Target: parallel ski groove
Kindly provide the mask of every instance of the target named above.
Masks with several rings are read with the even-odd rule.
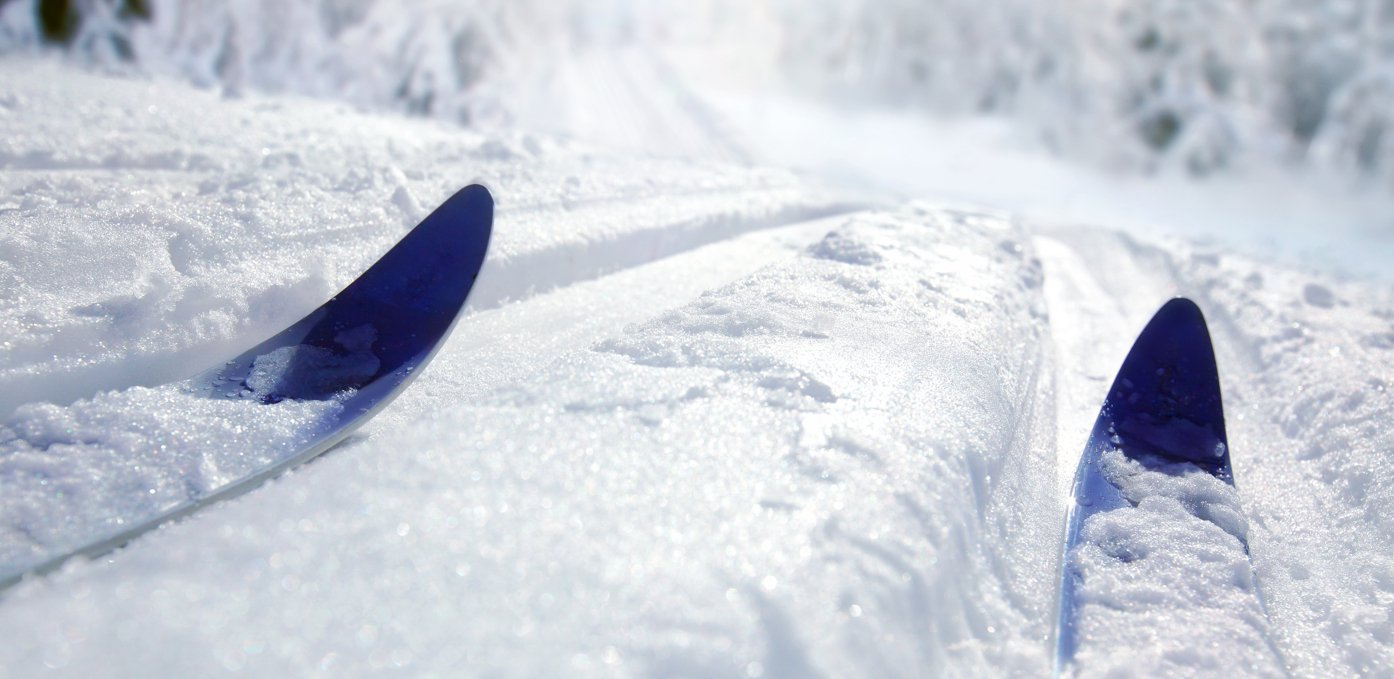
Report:
[[[1226,383],[1247,385],[1258,366],[1250,348],[1252,343],[1238,331],[1228,313],[1208,295],[1204,284],[1190,279],[1170,251],[1135,241],[1124,234],[1108,234],[1088,229],[1068,229],[1036,237],[1047,271],[1047,286],[1054,288],[1062,280],[1071,281],[1069,299],[1059,293],[1046,295],[1057,352],[1068,352],[1060,357],[1058,368],[1062,385],[1062,402],[1089,398],[1082,390],[1107,387],[1082,378],[1088,371],[1080,367],[1101,361],[1096,350],[1094,358],[1068,355],[1071,333],[1079,333],[1075,326],[1094,326],[1081,334],[1096,337],[1111,336],[1099,319],[1089,315],[1087,309],[1111,309],[1121,318],[1134,318],[1141,309],[1136,295],[1125,298],[1106,292],[1118,287],[1105,280],[1101,273],[1135,280],[1130,289],[1151,288],[1158,299],[1181,293],[1190,296],[1212,309],[1210,328],[1215,337],[1214,352],[1231,369],[1223,372],[1239,378]],[[1078,414],[1062,408],[1060,419],[1061,462],[1078,459],[1076,449],[1068,443],[1074,435],[1068,424]],[[1262,640],[1282,664],[1282,671],[1291,675],[1290,665],[1279,647],[1271,626]],[[1259,606],[1267,613],[1267,602],[1262,581],[1255,568],[1254,583]],[[1058,582],[1063,577],[1069,546],[1062,538]],[[1084,263],[1091,260],[1108,261],[1113,265],[1103,271]],[[1115,246],[1133,253],[1128,257],[1114,251]],[[1054,671],[1058,677],[1061,669],[1058,659]],[[1067,252],[1070,260],[1058,259]],[[1103,242],[1092,242],[1095,237],[1103,238]],[[1056,610],[1057,619],[1064,612]],[[1241,444],[1241,461],[1245,451]]]

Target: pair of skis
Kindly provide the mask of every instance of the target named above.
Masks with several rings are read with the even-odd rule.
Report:
[[[451,197],[347,288],[303,319],[231,361],[186,381],[185,388],[207,398],[252,400],[270,404],[285,400],[342,400],[341,407],[306,434],[298,450],[276,463],[209,492],[143,516],[127,517],[126,528],[110,534],[94,533],[63,536],[47,554],[21,563],[0,564],[0,589],[12,584],[26,574],[48,572],[74,556],[95,556],[116,548],[143,533],[217,501],[237,496],[329,449],[385,407],[433,357],[453,327],[484,260],[492,228],[493,200],[485,188],[470,185]],[[1080,622],[1088,614],[1080,593],[1086,583],[1077,552],[1089,546],[1083,528],[1098,517],[1134,506],[1137,501],[1108,470],[1123,461],[1145,471],[1161,469],[1170,474],[1200,472],[1233,486],[1218,377],[1211,343],[1201,311],[1190,300],[1176,299],[1164,305],[1140,335],[1108,393],[1078,467],[1064,541],[1056,634],[1056,673],[1071,670],[1080,641]],[[1247,537],[1238,530],[1235,537],[1247,553]]]

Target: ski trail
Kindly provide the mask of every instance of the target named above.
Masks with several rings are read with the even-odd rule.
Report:
[[[913,209],[846,220],[800,256],[780,257],[831,225],[806,224],[742,237],[473,315],[397,407],[416,421],[347,447],[247,497],[163,530],[100,563],[83,565],[12,589],[0,620],[9,639],[3,667],[35,666],[62,650],[70,673],[95,670],[119,643],[133,673],[150,657],[187,675],[224,644],[249,673],[291,674],[332,652],[347,666],[406,647],[420,675],[462,666],[545,675],[605,670],[636,675],[1026,674],[1045,665],[1047,582],[1027,565],[1049,563],[1056,526],[1033,433],[1052,436],[1050,420],[1021,417],[1050,376],[1038,269],[1020,230],[1009,222]],[[406,407],[432,374],[487,393],[461,399],[451,388],[420,410]],[[249,636],[300,643],[243,650]],[[201,620],[232,620],[249,632],[199,627]],[[623,667],[577,664],[577,657],[624,659]],[[173,633],[188,654],[160,657]],[[679,305],[620,332],[620,324]],[[140,630],[134,647],[121,630]]]
[[[1319,626],[1306,609],[1323,585],[1313,577],[1312,555],[1321,554],[1324,537],[1340,529],[1342,512],[1328,485],[1300,464],[1283,463],[1273,458],[1296,457],[1303,440],[1275,434],[1281,414],[1270,411],[1272,404],[1290,402],[1291,396],[1273,392],[1272,361],[1263,359],[1264,338],[1255,336],[1247,316],[1273,314],[1271,300],[1257,301],[1246,295],[1231,295],[1232,289],[1254,284],[1231,272],[1217,276],[1211,269],[1218,258],[1192,253],[1186,245],[1151,246],[1125,235],[1092,228],[1045,228],[1035,240],[1046,271],[1045,289],[1057,351],[1060,386],[1058,481],[1062,503],[1068,495],[1079,454],[1107,385],[1135,336],[1159,303],[1172,296],[1184,295],[1198,302],[1206,313],[1220,374],[1235,478],[1244,510],[1250,521],[1249,543],[1257,590],[1270,620],[1267,642],[1284,664],[1285,670],[1298,676],[1317,676],[1322,663],[1360,667],[1351,657],[1364,657],[1364,650],[1327,648],[1323,660],[1294,656],[1291,649],[1318,647]],[[1346,571],[1341,582],[1362,581],[1360,565],[1334,562],[1335,554],[1321,557],[1326,567]],[[1270,526],[1269,522],[1293,516],[1310,517],[1299,526]],[[1350,625],[1357,638],[1363,622]]]
[[[486,309],[667,257],[751,232],[861,210],[861,204],[832,200],[825,202],[799,201],[776,190],[729,191],[719,194],[661,195],[627,204],[617,201],[599,201],[581,206],[534,208],[500,214],[498,230],[533,228],[539,223],[565,224],[578,222],[597,223],[621,215],[627,220],[645,223],[649,226],[586,238],[561,238],[545,247],[519,253],[491,251],[468,303],[470,309]]]
[[[1043,229],[1034,239],[1045,273],[1043,286],[1050,318],[1049,326],[1058,356],[1056,363],[1057,397],[1057,496],[1066,502],[1080,455],[1109,384],[1137,334],[1161,303],[1175,294],[1176,283],[1154,263],[1149,267],[1139,261],[1137,244],[1113,232],[1073,229]],[[1126,296],[1112,291],[1130,291]]]
[[[421,425],[422,418],[445,403],[462,403],[517,380],[551,363],[558,355],[583,348],[604,337],[614,336],[629,324],[684,304],[702,291],[718,287],[802,249],[842,223],[838,218],[796,224],[707,247],[692,253],[621,272],[593,284],[576,286],[475,316],[469,330],[454,335],[467,341],[449,343],[436,358],[437,369],[426,371],[404,401],[394,403],[357,441],[371,436],[372,429],[394,431]],[[80,555],[100,555],[135,541],[152,526],[210,510],[224,501],[254,490],[265,482],[299,464],[269,466],[195,504],[179,508],[171,514],[79,551]],[[39,567],[38,573],[47,573],[68,557]],[[0,582],[0,590],[15,582]]]
[[[700,97],[689,85],[688,81],[659,50],[634,48],[615,55],[615,65],[625,81],[636,92],[636,99],[642,101],[660,127],[655,131],[671,142],[671,151],[681,157],[748,164],[752,159],[744,144],[740,143],[735,128]]]
[[[567,104],[563,107],[543,96],[532,101],[532,105],[520,107],[521,122],[530,127],[565,134],[610,148],[651,156],[731,163],[745,165],[753,160],[735,127],[692,89],[688,78],[677,70],[659,48],[634,46],[622,49],[588,49],[569,57],[564,64],[555,65],[559,96]]]
[[[623,196],[573,205],[536,205],[502,211],[496,221],[496,240],[466,307],[473,310],[488,309],[752,232],[853,211],[861,204],[837,199],[803,200],[796,189],[754,188],[746,190],[689,191],[625,201]],[[0,384],[7,386],[0,398],[0,417],[26,402],[43,401],[64,405],[102,391],[161,384],[182,379],[245,350],[323,302],[322,294],[306,292],[324,283],[323,276],[313,275],[266,292],[265,309],[251,310],[259,318],[236,334],[182,344],[163,345],[159,335],[141,339],[143,352],[53,365],[33,357],[7,370],[0,365]],[[567,226],[604,224],[608,222],[631,222],[645,226],[599,231],[580,237],[566,233],[536,246],[517,247],[509,241],[510,234]],[[104,340],[85,339],[90,327],[58,327],[54,341],[63,344],[100,346]],[[137,302],[151,307],[164,302],[160,290]],[[316,236],[368,240],[362,233],[346,235],[337,231]],[[379,233],[386,230],[379,224],[372,231]],[[274,324],[261,317],[277,318]]]
[[[718,241],[689,251],[620,270],[592,280],[580,282],[501,307],[480,312],[463,320],[431,366],[391,407],[361,431],[365,434],[402,427],[428,413],[432,404],[447,401],[446,397],[463,401],[497,389],[550,363],[558,356],[620,333],[627,325],[648,319],[798,251],[854,216],[846,215],[794,223]]]

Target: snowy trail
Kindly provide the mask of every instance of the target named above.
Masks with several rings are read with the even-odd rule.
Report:
[[[692,88],[689,79],[673,66],[665,52],[648,47],[630,46],[620,49],[608,47],[583,49],[559,62],[544,64],[547,75],[558,83],[556,92],[548,92],[545,99],[517,107],[520,123],[528,127],[586,139],[635,154],[747,164],[752,160],[743,133]]]
[[[1209,673],[1240,666],[1248,676],[1287,677],[1250,566],[1249,552],[1241,541],[1248,532],[1242,504],[1244,485],[1238,491],[1200,471],[1178,466],[1167,473],[1145,472],[1105,456],[1102,468],[1124,480],[1131,506],[1096,516],[1082,527],[1082,543],[1063,556],[1084,579],[1076,588],[1075,624],[1082,640],[1065,660],[1072,663],[1069,676],[1101,677],[1123,672],[1144,675],[1166,675],[1190,669]],[[1168,254],[1116,233],[1089,229],[1059,227],[1040,232],[1035,239],[1046,272],[1045,293],[1051,313],[1051,331],[1060,351],[1057,478],[1062,500],[1073,496],[1072,481],[1091,425],[1119,364],[1156,305],[1177,293],[1178,277]],[[1228,639],[1229,646],[1213,650],[1187,642],[1197,636]]]
[[[1018,282],[1040,278],[1019,231],[996,217],[909,209],[850,218],[797,258],[765,268],[606,340],[533,367],[536,372],[475,400],[452,399],[426,421],[382,431],[253,494],[162,530],[108,559],[15,587],[0,610],[5,668],[53,664],[68,672],[138,670],[157,658],[166,671],[195,672],[212,658],[226,667],[277,673],[312,664],[354,675],[395,665],[429,673],[465,663],[481,672],[840,674],[861,669],[894,674],[1041,667],[1049,578],[1032,565],[1049,562],[1059,519],[1050,490],[1032,480],[1053,468],[1049,357],[1038,350],[1039,291]],[[550,294],[608,296],[604,288],[644,274],[639,269]],[[720,245],[642,268],[651,271],[722,255]],[[470,317],[458,332],[540,302],[540,298]],[[83,629],[79,643],[50,628]],[[894,415],[907,407],[924,415],[907,421]],[[826,226],[799,227],[798,240]],[[533,317],[534,334],[549,320]]]
[[[111,214],[102,205],[76,199],[77,210],[54,211],[44,192],[72,201],[74,186],[56,186],[43,182],[55,168],[35,167],[34,153],[11,154],[12,163],[21,165],[16,192],[30,203],[17,212],[67,219],[56,230],[64,236],[84,237],[84,217],[104,226],[92,240],[101,241],[133,232],[144,242],[126,242],[127,256],[189,260],[172,268],[164,282],[169,302],[147,292],[56,313],[16,334],[20,343],[64,348],[52,338],[77,328],[101,334],[111,323],[130,323],[102,360],[77,351],[82,362],[63,367],[68,383],[49,384],[54,366],[22,351],[5,357],[16,362],[8,376],[21,387],[15,402],[70,400],[68,389],[88,390],[70,407],[22,407],[0,429],[5,502],[0,502],[7,537],[3,551],[7,570],[65,553],[96,526],[120,526],[163,509],[185,495],[207,495],[273,460],[285,446],[249,432],[282,431],[312,414],[301,413],[280,423],[271,411],[231,416],[160,390],[114,393],[110,365],[136,375],[133,384],[158,384],[162,373],[130,360],[128,341],[144,347],[147,360],[178,363],[183,354],[207,355],[238,338],[185,336],[171,342],[161,331],[188,311],[187,289],[210,286],[230,273],[203,261],[176,235],[167,244],[164,220],[151,223]],[[804,187],[762,171],[666,165],[659,178],[637,178],[631,168],[609,176],[553,175],[557,186],[535,183],[514,192],[501,208],[488,261],[471,298],[471,309],[492,307],[751,232],[846,208],[828,198],[815,198]],[[611,310],[591,301],[589,328],[644,319],[665,296],[667,306],[762,263],[773,252],[770,238],[739,239],[718,251],[721,262],[697,258],[700,274],[639,283],[644,294],[618,295],[612,287]],[[343,246],[356,240],[373,241],[394,230],[315,223],[315,213],[267,216],[265,227],[300,221],[301,229],[277,243],[249,237],[257,230],[221,234],[230,259],[255,261],[273,251],[312,257],[326,240]],[[68,281],[35,281],[57,253],[19,240],[13,279],[21,288],[72,296]],[[498,140],[486,140],[473,160],[506,186],[517,186],[516,175],[532,178],[532,166],[520,168],[518,153]],[[261,177],[253,181],[276,181],[283,166],[300,168],[318,161],[304,150],[262,151]],[[390,198],[409,227],[423,210],[412,190],[398,180]],[[314,126],[307,118],[267,115],[263,109],[253,126],[271,134],[284,134],[284,127]],[[226,433],[241,430],[241,418],[260,423],[247,433],[264,442],[265,454],[243,451]],[[584,149],[580,153],[551,149],[552,161],[542,166],[554,174],[571,163],[595,164]],[[548,355],[536,342],[515,342],[508,347],[535,369]],[[199,170],[174,166],[162,185],[165,191],[198,179]],[[63,151],[79,158],[101,154],[105,139],[80,140]],[[567,320],[580,320],[580,307],[553,316],[552,345],[566,335]],[[109,175],[132,170],[107,158],[92,164],[98,186]],[[357,202],[340,184],[320,199],[344,209]],[[446,382],[440,391],[429,387],[412,393],[459,398],[461,382]],[[132,89],[91,78],[90,84],[114,89],[117,113]],[[359,151],[377,140],[349,134],[334,142]],[[482,351],[485,369],[497,375],[508,359]],[[523,136],[520,143],[532,157],[550,142]],[[447,142],[477,141],[469,134],[433,129]],[[147,120],[125,121],[127,134],[150,134]],[[331,117],[347,123],[382,122],[337,112]],[[200,195],[218,196],[226,187],[200,182]],[[260,201],[222,197],[220,205],[258,206]],[[820,235],[826,224],[803,228],[805,241]],[[146,306],[133,320],[117,304]],[[294,309],[275,287],[256,296],[269,296]],[[109,295],[111,282],[96,284],[90,292]],[[241,280],[254,288],[265,283],[257,277]],[[268,166],[264,158],[293,158]],[[166,111],[177,118],[199,111]],[[189,225],[206,228],[198,216]]]
[[[789,256],[818,240],[847,217],[835,217],[788,225],[724,240],[687,252],[629,268],[471,315],[434,361],[431,367],[395,405],[361,430],[360,436],[401,428],[427,417],[439,404],[473,399],[520,379],[561,356],[614,336],[630,324],[641,322]]]
[[[1073,232],[1068,240],[1045,231],[1033,238],[1045,271],[1044,290],[1049,309],[1051,335],[1060,359],[1057,363],[1059,466],[1057,470],[1058,493],[1063,503],[1068,497],[1078,461],[1078,451],[1082,451],[1106,390],[1138,332],[1161,304],[1177,293],[1175,280],[1138,260],[1135,250],[1112,234],[1101,234],[1084,229]]]
[[[28,406],[17,411],[12,428],[0,424],[0,561],[7,575],[90,544],[94,539],[139,522],[195,497],[207,497],[231,483],[277,463],[296,449],[296,430],[338,406],[330,403],[292,406],[230,405],[186,395],[175,384],[153,390],[103,393],[68,407]],[[540,309],[526,300],[505,306],[502,322],[490,322],[461,348],[445,350],[406,406],[391,408],[387,423],[369,426],[398,428],[415,426],[434,403],[464,401],[546,364],[562,351],[582,348],[603,334],[644,319],[820,238],[834,224],[827,220],[758,233],[607,277],[602,285],[580,287],[581,293],[544,295]],[[249,455],[242,440],[260,441],[261,453]],[[536,319],[548,319],[546,332],[539,332]],[[142,463],[133,471],[126,461],[134,458]],[[486,319],[498,321],[499,314],[485,312]],[[520,328],[519,319],[532,319]]]
[[[1209,182],[1119,180],[1059,163],[1022,143],[997,121],[954,123],[889,112],[818,109],[786,95],[713,86],[706,80],[714,107],[743,126],[759,160],[814,170],[820,176],[872,190],[961,200],[1010,210],[1030,228],[1046,270],[1045,289],[1058,368],[1057,485],[1062,502],[1100,400],[1136,333],[1160,304],[1173,295],[1191,296],[1204,307],[1216,340],[1240,499],[1248,515],[1258,584],[1268,606],[1274,643],[1294,676],[1394,673],[1394,577],[1389,509],[1394,452],[1390,383],[1391,291],[1387,283],[1388,236],[1371,230],[1389,218],[1387,197],[1326,187],[1319,178],[1280,176]],[[680,59],[689,78],[704,79],[704,51]],[[1372,276],[1347,282],[1305,269],[1311,266]],[[1158,233],[1208,241],[1202,245],[1156,238]],[[1061,227],[1062,222],[1097,226]]]
[[[293,98],[226,98],[167,82],[109,78],[48,61],[0,63],[10,93],[0,108],[0,287],[0,416],[29,399],[67,401],[112,388],[181,378],[296,318],[358,273],[440,198],[472,179],[486,181],[500,197],[497,238],[470,313],[425,375],[387,412],[331,454],[252,494],[156,532],[108,557],[21,584],[0,597],[0,675],[203,674],[216,670],[361,676],[396,668],[413,674],[829,676],[1039,676],[1045,672],[1064,495],[1104,390],[1139,328],[1166,298],[1183,293],[1204,307],[1218,353],[1239,494],[1276,644],[1294,677],[1394,673],[1394,403],[1394,291],[1382,284],[1338,281],[1225,249],[1040,220],[1038,194],[1069,203],[1088,191],[1046,182],[1000,202],[1020,215],[946,209],[935,186],[976,161],[924,134],[872,140],[840,117],[800,119],[778,139],[732,125],[678,73],[633,53],[567,63],[566,84],[590,120],[560,120],[554,129],[584,130],[631,154],[513,129],[480,132]],[[811,139],[848,183],[884,195],[926,195],[940,201],[870,212],[789,172],[711,162]],[[948,169],[920,171],[927,156],[948,158]],[[68,106],[95,94],[102,106]]]

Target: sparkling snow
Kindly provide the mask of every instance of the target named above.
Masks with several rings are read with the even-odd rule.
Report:
[[[324,302],[460,185],[483,181],[498,198],[494,243],[465,316],[433,362],[395,403],[339,447],[251,493],[204,509],[95,560],[77,560],[0,593],[0,676],[410,675],[415,676],[1042,676],[1048,673],[1066,488],[1106,387],[1142,324],[1173,294],[1194,298],[1209,318],[1224,390],[1235,487],[1185,469],[1146,473],[1117,458],[1110,464],[1134,506],[1095,517],[1075,554],[1089,578],[1076,668],[1081,675],[1338,676],[1394,674],[1394,291],[1385,279],[1351,277],[1389,262],[1388,196],[1241,169],[1211,182],[1116,177],[1049,159],[991,122],[933,121],[903,112],[815,110],[791,91],[753,93],[709,82],[730,52],[606,50],[621,25],[523,3],[480,3],[467,20],[439,1],[397,14],[374,2],[307,4],[277,27],[257,3],[227,3],[228,18],[168,14],[130,39],[139,65],[82,57],[115,48],[93,32],[69,54],[40,54],[15,2],[1,6],[0,167],[0,562],[28,563],[89,533],[209,491],[293,450],[298,436],[338,403],[205,399],[180,389],[176,382],[241,352]],[[750,85],[769,83],[765,23],[735,57]],[[1318,142],[1341,143],[1368,114],[1352,90]],[[731,17],[716,3],[697,3],[672,36]],[[486,51],[456,60],[451,36],[484,29]],[[1206,120],[1244,123],[1243,103],[1189,109]],[[1160,166],[1209,152],[1204,126]],[[500,36],[570,36],[527,53]],[[270,390],[281,380],[270,355],[252,385]],[[1266,117],[1244,141],[1259,149],[1273,128]],[[487,69],[453,91],[461,62]],[[294,44],[282,29],[314,25],[317,32]],[[1007,11],[967,25],[987,28],[1020,16]]]
[[[1281,661],[1271,644],[1269,626],[1258,594],[1245,544],[1249,530],[1236,489],[1190,463],[1142,465],[1115,450],[1105,451],[1100,462],[1102,475],[1119,488],[1131,506],[1093,515],[1081,526],[1081,543],[1067,556],[1083,580],[1079,588],[1078,633],[1084,641],[1073,662],[1078,676],[1162,676],[1188,673],[1219,674],[1239,670],[1250,676],[1284,677]]]
[[[196,395],[177,384],[153,388],[135,387],[121,392],[107,392],[65,407],[40,402],[19,407],[0,428],[0,574],[7,576],[142,522],[283,459],[313,438],[317,423],[333,415],[341,407],[339,400],[284,402],[274,406]]]

